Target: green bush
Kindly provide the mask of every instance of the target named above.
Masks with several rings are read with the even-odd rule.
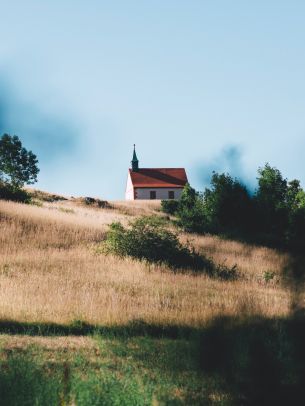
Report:
[[[183,190],[179,203],[179,207],[177,211],[177,218],[178,216],[177,224],[184,230],[188,232],[204,233],[206,230],[206,220],[204,210],[203,199],[201,194],[197,192],[188,184],[186,184]]]
[[[14,187],[8,183],[0,181],[0,199],[7,200],[17,201],[18,202],[29,203],[31,199],[30,195],[24,190],[18,187]]]
[[[263,275],[263,278],[266,283],[267,283],[272,280],[273,280],[276,274],[274,273],[276,272],[270,271],[265,271]]]
[[[108,201],[90,197],[85,197],[80,199],[83,204],[90,206],[101,208],[112,208]]]
[[[172,268],[180,268],[189,269],[206,272],[209,276],[227,280],[237,279],[237,271],[236,266],[229,268],[224,265],[215,265],[212,260],[196,252],[190,244],[184,245],[180,242],[177,234],[169,230],[162,218],[154,216],[143,216],[130,223],[126,229],[121,223],[117,222],[111,224],[105,240],[101,247],[103,253],[114,254],[122,257],[129,256],[137,259],[144,260],[150,263],[164,264]]]
[[[197,197],[192,208],[185,205],[181,204],[177,213],[178,220],[177,221],[177,225],[181,227],[184,231],[202,234],[206,233],[206,220],[203,208],[203,203],[199,197]]]
[[[180,243],[178,236],[167,228],[163,219],[153,216],[144,216],[130,223],[126,229],[121,223],[117,222],[111,224],[104,243],[103,244],[103,251],[107,253],[112,253],[121,257],[128,256],[153,263],[163,263],[171,267],[182,268],[202,269],[211,270],[211,261],[200,255],[191,247]]]
[[[168,214],[174,215],[177,211],[179,207],[179,201],[177,200],[162,200],[161,203],[161,207],[162,211]]]
[[[213,266],[212,276],[217,277],[215,278],[221,279],[226,281],[229,280],[234,280],[238,279],[239,275],[237,266],[236,264],[231,267],[226,266],[225,263],[221,263],[223,264],[218,264]]]

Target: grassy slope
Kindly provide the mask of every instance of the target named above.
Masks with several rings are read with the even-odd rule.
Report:
[[[23,398],[39,399],[38,404],[56,404],[57,400],[47,395],[51,390],[62,402],[88,405],[95,404],[232,404],[235,395],[223,383],[224,377],[210,378],[213,374],[201,366],[202,332],[216,320],[234,320],[247,317],[249,326],[242,329],[231,322],[221,333],[247,337],[250,328],[275,334],[273,324],[286,320],[290,312],[292,291],[283,283],[283,272],[289,265],[289,256],[263,247],[254,247],[209,236],[205,237],[181,235],[182,240],[191,238],[194,245],[217,262],[232,265],[237,264],[242,276],[238,282],[223,282],[190,273],[175,273],[159,267],[148,267],[136,261],[96,255],[94,247],[103,237],[109,223],[118,220],[126,223],[132,215],[156,213],[156,204],[144,203],[129,204],[121,202],[113,203],[114,209],[96,209],[83,207],[76,201],[43,202],[43,207],[28,206],[0,201],[0,320],[2,365],[0,395],[6,393],[6,404],[21,404],[5,383],[25,381],[22,368],[28,371],[24,386]],[[274,278],[267,283],[264,279],[265,272],[274,272]],[[42,384],[36,388],[37,375]]]

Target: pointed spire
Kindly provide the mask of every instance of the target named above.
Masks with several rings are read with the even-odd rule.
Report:
[[[134,143],[134,148],[132,161],[131,162],[132,166],[132,170],[134,171],[138,171],[139,167],[139,161],[137,157],[135,148],[135,144]]]

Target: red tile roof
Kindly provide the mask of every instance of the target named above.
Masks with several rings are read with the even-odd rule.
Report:
[[[129,169],[130,174],[133,185],[136,188],[160,188],[164,187],[169,188],[173,188],[182,187],[188,182],[186,173],[184,168],[142,168],[137,171],[133,171],[132,169]]]

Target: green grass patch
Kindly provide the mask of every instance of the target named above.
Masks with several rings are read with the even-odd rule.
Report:
[[[74,404],[82,406],[107,405],[129,406],[168,405],[203,405],[209,394],[207,388],[203,389],[203,375],[198,368],[193,352],[191,343],[184,339],[161,339],[146,337],[115,338],[110,336],[95,335],[96,349],[66,350],[52,350],[34,346],[30,346],[21,352],[2,350],[0,368],[2,372],[0,390],[1,399],[5,399],[5,405],[45,405]]]
[[[2,339],[0,358],[0,400],[4,399],[6,405],[110,405],[272,405],[303,404],[305,399],[305,354],[304,350],[305,330],[304,317],[300,315],[287,318],[268,318],[246,315],[239,317],[218,317],[201,328],[189,328],[178,326],[155,326],[139,322],[124,326],[92,328],[80,322],[61,330],[56,330],[56,326],[44,331],[45,335],[49,334],[55,342],[60,331],[67,336],[77,333],[87,335],[91,344],[81,348],[45,348],[31,345],[23,348],[8,346],[9,338]],[[39,336],[39,330],[32,330],[30,334]],[[32,342],[36,342],[33,337],[28,338]]]

